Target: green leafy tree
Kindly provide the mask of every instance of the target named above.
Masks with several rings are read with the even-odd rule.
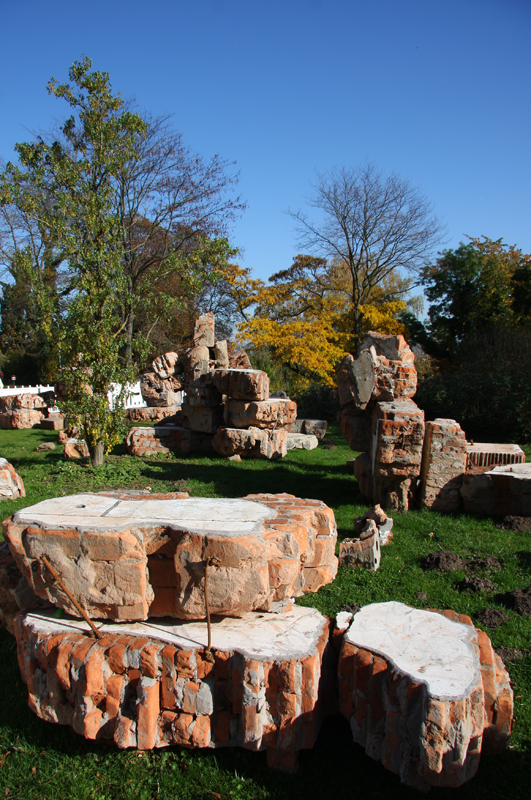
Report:
[[[108,74],[90,70],[91,62],[86,58],[70,67],[71,84],[61,84],[53,79],[48,85],[49,91],[69,104],[73,113],[62,126],[63,141],[46,142],[42,138],[16,146],[20,165],[7,164],[2,183],[1,198],[4,203],[20,207],[46,230],[60,252],[68,270],[68,293],[59,324],[59,336],[63,368],[61,378],[65,391],[64,410],[80,424],[94,465],[103,463],[104,452],[114,445],[124,431],[125,419],[124,404],[126,384],[134,379],[133,368],[122,357],[124,345],[124,308],[129,299],[118,218],[114,208],[114,181],[125,163],[134,155],[137,138],[146,129],[142,118],[126,109],[120,97],[112,94]],[[123,386],[113,409],[109,409],[107,393],[112,382]],[[42,202],[51,193],[54,202]]]
[[[457,249],[444,251],[436,261],[423,269],[422,278],[425,293],[430,305],[425,333],[416,326],[416,339],[430,352],[437,356],[454,357],[460,342],[466,338],[494,325],[505,327],[531,320],[531,256],[525,254],[515,246],[510,246],[498,240],[483,237],[472,239],[467,243],[461,243]]]

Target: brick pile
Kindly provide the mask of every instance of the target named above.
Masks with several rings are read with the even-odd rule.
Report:
[[[338,393],[342,410],[339,416],[340,426],[352,449],[364,452],[356,461],[355,471],[362,493],[372,500],[386,507],[408,510],[409,498],[415,489],[420,470],[424,429],[424,414],[411,399],[416,391],[417,377],[414,365],[414,355],[402,336],[390,336],[369,332],[360,346],[356,358],[349,354],[342,362],[338,372]]]
[[[503,750],[512,729],[513,696],[508,674],[486,635],[473,627],[470,618],[451,611],[437,612],[412,609],[399,603],[379,603],[364,607],[355,616],[351,627],[348,620],[338,619],[343,635],[338,671],[339,677],[340,711],[350,722],[354,741],[362,745],[368,755],[399,776],[402,782],[424,791],[433,786],[456,787],[473,777],[477,770],[481,751],[490,752]]]
[[[270,396],[267,372],[253,369],[245,353],[231,350],[226,341],[217,341],[215,337],[215,316],[210,313],[199,317],[195,323],[193,347],[180,354],[166,354],[153,362],[153,368],[162,380],[179,370],[181,386],[186,390],[179,417],[171,421],[175,424],[171,432],[160,430],[160,426],[130,432],[126,442],[128,452],[139,455],[171,451],[186,453],[194,451],[207,452],[212,448],[221,455],[272,459],[283,458],[289,450],[299,446],[311,449],[316,446],[315,433],[323,438],[327,423],[319,420],[297,420],[297,404],[286,397]],[[287,440],[287,432],[300,434],[296,440]],[[202,437],[209,437],[209,446]],[[136,411],[135,418],[141,418]]]
[[[38,425],[46,416],[45,412],[47,405],[45,401],[40,395],[26,393],[24,394],[0,397],[0,429],[22,429],[31,428]]]

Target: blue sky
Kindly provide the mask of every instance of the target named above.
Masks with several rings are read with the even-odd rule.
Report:
[[[0,51],[0,157],[13,158],[13,143],[30,139],[30,131],[48,128],[68,113],[65,103],[47,95],[46,84],[51,77],[66,81],[69,66],[83,54],[92,57],[96,69],[109,71],[114,89],[156,115],[169,112],[191,148],[207,157],[217,153],[236,163],[241,173],[239,190],[249,206],[232,231],[232,242],[244,251],[240,261],[262,279],[289,266],[298,249],[286,208],[303,208],[316,172],[373,161],[385,172],[394,171],[423,189],[448,228],[447,247],[456,247],[465,235],[501,238],[531,253],[531,0],[267,0],[118,0],[91,0],[90,4],[61,0],[0,0],[3,35]]]

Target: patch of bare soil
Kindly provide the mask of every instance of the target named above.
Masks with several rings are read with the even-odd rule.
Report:
[[[507,614],[502,610],[494,608],[484,608],[475,615],[481,624],[491,628],[495,628],[499,627],[507,622],[508,618]]]
[[[455,571],[463,568],[465,560],[457,554],[444,550],[439,550],[429,554],[422,560],[421,565],[422,569],[426,571],[446,572]]]
[[[499,571],[503,568],[501,562],[493,556],[487,555],[489,556],[476,557],[468,559],[464,559],[466,571],[475,571],[486,570]]]
[[[523,616],[527,617],[531,617],[531,585],[524,589],[518,589],[502,594],[497,595],[495,599],[509,609],[513,609]]]
[[[513,661],[518,660],[522,658],[526,655],[528,651],[518,648],[501,646],[496,648],[495,649],[496,654],[501,658],[504,663],[509,661]]]
[[[354,614],[355,614],[359,611],[361,607],[360,605],[355,603],[350,603],[352,604],[344,604],[340,606],[339,611],[340,612],[348,612]]]
[[[467,576],[457,584],[457,590],[465,592],[491,592],[495,591],[497,587],[488,579],[477,576]]]
[[[531,531],[531,517],[510,515],[506,515],[500,522],[496,524],[496,527],[503,530],[508,530],[516,532],[522,532]]]
[[[337,449],[337,447],[333,439],[329,437],[324,437],[326,438],[323,438],[321,446],[325,449],[329,450],[333,450]]]

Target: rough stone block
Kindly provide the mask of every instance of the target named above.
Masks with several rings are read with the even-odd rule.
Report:
[[[172,405],[174,406],[160,407],[134,408],[128,409],[127,415],[130,422],[143,421],[152,421],[171,420],[174,424],[179,425],[181,420],[181,405]]]
[[[286,426],[286,430],[290,433],[298,433],[316,436],[320,441],[325,437],[327,429],[327,420],[309,419],[303,419],[297,419]]]
[[[42,419],[39,425],[40,428],[46,430],[63,430],[65,418],[62,416],[51,416],[45,419]]]
[[[25,492],[24,485],[22,480],[13,467],[6,459],[0,457],[0,499],[16,499],[20,497],[25,497]]]
[[[375,523],[371,519],[362,534],[359,538],[347,538],[342,540],[340,544],[339,561],[341,566],[355,567],[362,566],[371,571],[375,571],[379,568],[381,559],[380,540],[379,532]]]
[[[502,741],[495,742],[498,748],[506,742],[511,728],[512,704],[508,676],[500,661],[497,665],[498,684],[493,697],[506,698],[508,711],[503,720],[489,720],[490,703],[485,688],[492,673],[481,664],[479,635],[468,618],[449,612],[420,611],[396,602],[370,604],[359,611],[344,634],[338,669],[341,713],[350,721],[354,741],[363,746],[369,755],[400,776],[402,782],[421,790],[434,786],[458,786],[473,777],[477,770],[484,735],[491,742],[496,741],[493,726]]]
[[[70,459],[88,458],[90,454],[85,440],[76,438],[68,438],[64,445],[64,454],[65,458]]]
[[[312,450],[319,446],[319,439],[314,435],[310,435],[288,432],[286,442],[287,450],[300,449]]]
[[[464,477],[461,492],[465,510],[470,513],[493,515],[502,515],[531,516],[531,463],[517,463],[512,465],[498,466],[485,473],[481,467],[477,472],[467,472]]]
[[[215,344],[215,316],[211,311],[198,317],[195,323],[193,340],[195,347],[200,347],[213,348]]]
[[[465,435],[460,426],[455,420],[445,419],[437,419],[426,423],[426,431],[424,441],[420,479],[421,483],[421,494],[420,501],[421,507],[430,507],[434,510],[452,512],[458,510],[461,505],[460,490],[467,462],[467,444]]]
[[[227,457],[238,455],[242,457],[276,459],[284,457],[287,452],[287,433],[283,430],[269,430],[252,427],[244,429],[221,427],[212,439],[212,448],[221,455]]]
[[[238,428],[282,428],[296,420],[297,406],[294,401],[278,398],[261,401],[250,401],[228,399],[225,408],[225,422],[227,427]]]
[[[216,369],[213,374],[213,381],[220,393],[236,400],[257,401],[266,400],[269,396],[269,378],[266,372],[261,370],[245,369]]]
[[[163,380],[174,376],[180,370],[179,357],[177,353],[173,351],[169,351],[157,357],[152,363],[152,371]]]
[[[154,453],[164,453],[173,452],[186,454],[193,452],[207,453],[212,452],[211,435],[193,431],[178,425],[161,423],[152,427],[135,427],[131,428],[126,439],[126,449],[128,453],[139,456],[150,455]]]
[[[214,434],[223,423],[223,407],[219,405],[215,407],[208,407],[200,405],[193,405],[188,402],[188,395],[181,406],[182,416],[182,426],[196,432],[207,434]],[[195,395],[193,399],[198,399]]]
[[[182,384],[180,379],[175,376],[168,377],[163,379],[154,372],[142,374],[140,381],[140,385],[142,397],[149,407],[165,407],[179,405],[181,401],[181,392]]]
[[[364,452],[369,451],[371,442],[371,419],[366,413],[357,409],[346,408],[339,412],[338,419],[341,431],[349,446],[353,451]]]

